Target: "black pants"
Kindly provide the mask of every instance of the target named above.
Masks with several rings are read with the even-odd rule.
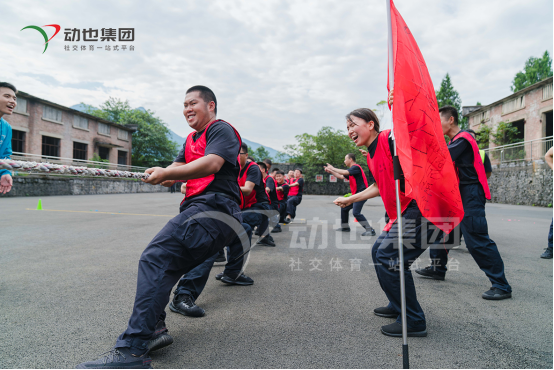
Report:
[[[159,320],[165,320],[165,308],[169,301],[171,290],[183,275],[210,258],[226,245],[237,243],[248,244],[248,238],[241,224],[242,218],[238,203],[219,195],[212,194],[197,197],[186,202],[181,207],[181,213],[168,222],[148,245],[139,260],[136,296],[133,310],[126,330],[117,338],[116,347],[130,347],[140,352],[145,350]]]
[[[280,215],[279,222],[284,224],[287,213],[287,201],[284,200],[279,202],[279,213]]]
[[[287,201],[287,214],[289,214],[293,220],[296,216],[296,207],[300,204],[302,200],[302,196],[290,196]]]
[[[365,229],[371,229],[370,225],[365,217],[361,212],[362,209],[367,200],[356,202],[348,206],[341,209],[341,227],[346,228],[350,228],[348,223],[349,219],[349,211],[353,209],[353,215],[360,224]]]
[[[511,292],[512,290],[505,276],[503,260],[494,241],[489,236],[488,231],[488,227],[485,215],[485,195],[480,184],[471,184],[469,185],[462,185],[460,188],[464,209],[464,217],[460,224],[461,233],[463,236],[468,250],[473,258],[480,268],[490,280],[492,286],[507,292]],[[436,272],[444,276],[447,270],[448,254],[449,250],[446,248],[432,248],[430,251],[430,257]]]

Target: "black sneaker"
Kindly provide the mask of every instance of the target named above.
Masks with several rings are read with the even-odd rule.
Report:
[[[483,299],[492,300],[500,300],[510,298],[513,296],[510,292],[507,292],[497,288],[491,287],[491,289],[481,295]]]
[[[216,281],[217,280],[221,280],[224,275],[224,273],[222,272],[218,274],[215,276]]]
[[[387,325],[381,327],[381,332],[385,335],[393,337],[402,337],[402,325],[397,322]],[[407,331],[407,337],[427,337],[427,332],[426,328],[416,330],[408,328]]]
[[[282,230],[281,225],[277,225],[272,229],[271,233],[275,233],[282,232]]]
[[[97,360],[85,362],[77,365],[76,369],[152,369],[151,360],[147,353],[140,356],[136,356],[132,354],[129,348],[113,348],[113,349],[102,354]]]
[[[381,317],[392,318],[397,318],[399,314],[399,313],[388,307],[380,307],[375,309],[374,310],[374,314]]]
[[[218,263],[225,262],[227,261],[225,255],[224,250],[220,251],[214,262]]]
[[[156,326],[156,330],[147,345],[148,351],[153,352],[165,347],[173,343],[173,338],[168,334],[168,330],[166,327],[165,322],[159,321]]]
[[[291,223],[292,220],[290,216],[289,218],[288,215],[285,219],[284,223],[287,224]]]
[[[541,253],[540,259],[541,258],[546,259],[552,259],[553,257],[553,249],[551,248],[546,248],[542,255]]]
[[[241,275],[234,279],[226,275],[222,276],[221,281],[227,284],[232,285],[240,285],[242,286],[253,285],[254,281],[249,277],[243,274],[241,274]]]
[[[269,238],[271,237],[266,236],[258,240],[257,244],[265,245],[266,246],[275,247],[275,243],[274,241]]]
[[[181,295],[176,295],[172,301],[169,305],[170,310],[177,313],[187,316],[196,317],[201,317],[205,315],[205,311],[201,307],[197,306],[191,296],[184,294],[179,294]]]
[[[349,227],[345,228],[346,227],[342,227],[335,230],[338,231],[345,232],[349,232],[352,230]]]
[[[421,269],[416,269],[415,272],[420,275],[431,278],[437,280],[445,280],[445,276],[441,274],[434,269],[436,268],[432,266],[428,266],[428,267]]]
[[[366,231],[360,235],[364,236],[375,236],[376,234],[375,230],[374,229],[370,227],[371,228],[366,229]]]

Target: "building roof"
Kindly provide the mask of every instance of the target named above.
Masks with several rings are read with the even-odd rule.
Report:
[[[100,118],[84,112],[79,111],[69,107],[63,106],[58,104],[29,94],[22,91],[18,91],[17,94],[18,97],[35,100],[41,103],[49,105],[61,110],[64,110],[80,116],[100,122],[106,124],[131,132],[136,131],[136,125],[130,126],[130,127],[123,125],[107,120]]]
[[[474,113],[485,111],[492,107],[514,98],[519,95],[525,94],[530,91],[535,89],[542,85],[545,85],[553,82],[553,77],[549,77],[516,92],[506,97],[488,105],[478,106],[468,106],[462,107],[462,113],[464,117],[466,117]],[[480,107],[477,109],[471,109],[476,107]]]

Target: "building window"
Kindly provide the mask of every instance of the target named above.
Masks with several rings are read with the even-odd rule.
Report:
[[[17,98],[17,104],[15,109],[14,112],[25,114],[27,114],[27,100],[23,98]]]
[[[49,106],[45,105],[43,111],[43,118],[57,122],[62,123],[62,111]]]
[[[123,129],[118,129],[118,139],[123,140],[128,140],[128,131],[122,130]]]
[[[12,151],[15,152],[24,152],[25,144],[25,133],[24,131],[12,130]]]
[[[542,100],[544,100],[551,99],[553,96],[553,84],[551,83],[544,86],[542,92]]]
[[[478,123],[482,123],[488,121],[489,119],[489,117],[490,111],[488,110],[480,113],[479,112],[478,119]]]
[[[118,165],[127,165],[127,152],[125,151],[118,151]]]
[[[110,148],[101,146],[99,146],[98,149],[98,153],[100,158],[105,160],[109,160]]]
[[[88,119],[85,118],[77,115],[74,115],[74,119],[73,126],[76,127],[86,129],[88,129],[88,124],[89,126]]]
[[[516,111],[525,107],[525,95],[521,95],[521,96],[515,98],[504,103],[503,102],[502,109],[502,115],[507,114]]]
[[[46,136],[42,136],[42,155],[46,156],[59,157],[60,147],[60,139]]]
[[[109,135],[111,134],[110,127],[111,129],[110,125],[109,125],[102,123],[99,122],[98,125],[98,133],[102,134]]]
[[[76,159],[83,160],[87,160],[88,145],[83,143],[75,142],[73,144],[73,158]]]

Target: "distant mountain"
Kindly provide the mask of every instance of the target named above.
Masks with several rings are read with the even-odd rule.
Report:
[[[170,130],[169,139],[175,142],[179,145],[179,150],[185,142],[186,138],[184,138],[174,132],[174,131]],[[70,108],[83,112],[87,111],[87,106],[93,109],[97,108],[92,106],[82,103],[71,106]],[[248,146],[250,151],[256,150],[259,147],[263,145],[243,138],[243,140]],[[270,157],[276,158],[278,151],[270,147],[264,146],[269,153]],[[146,109],[142,107],[135,108],[146,113]]]

